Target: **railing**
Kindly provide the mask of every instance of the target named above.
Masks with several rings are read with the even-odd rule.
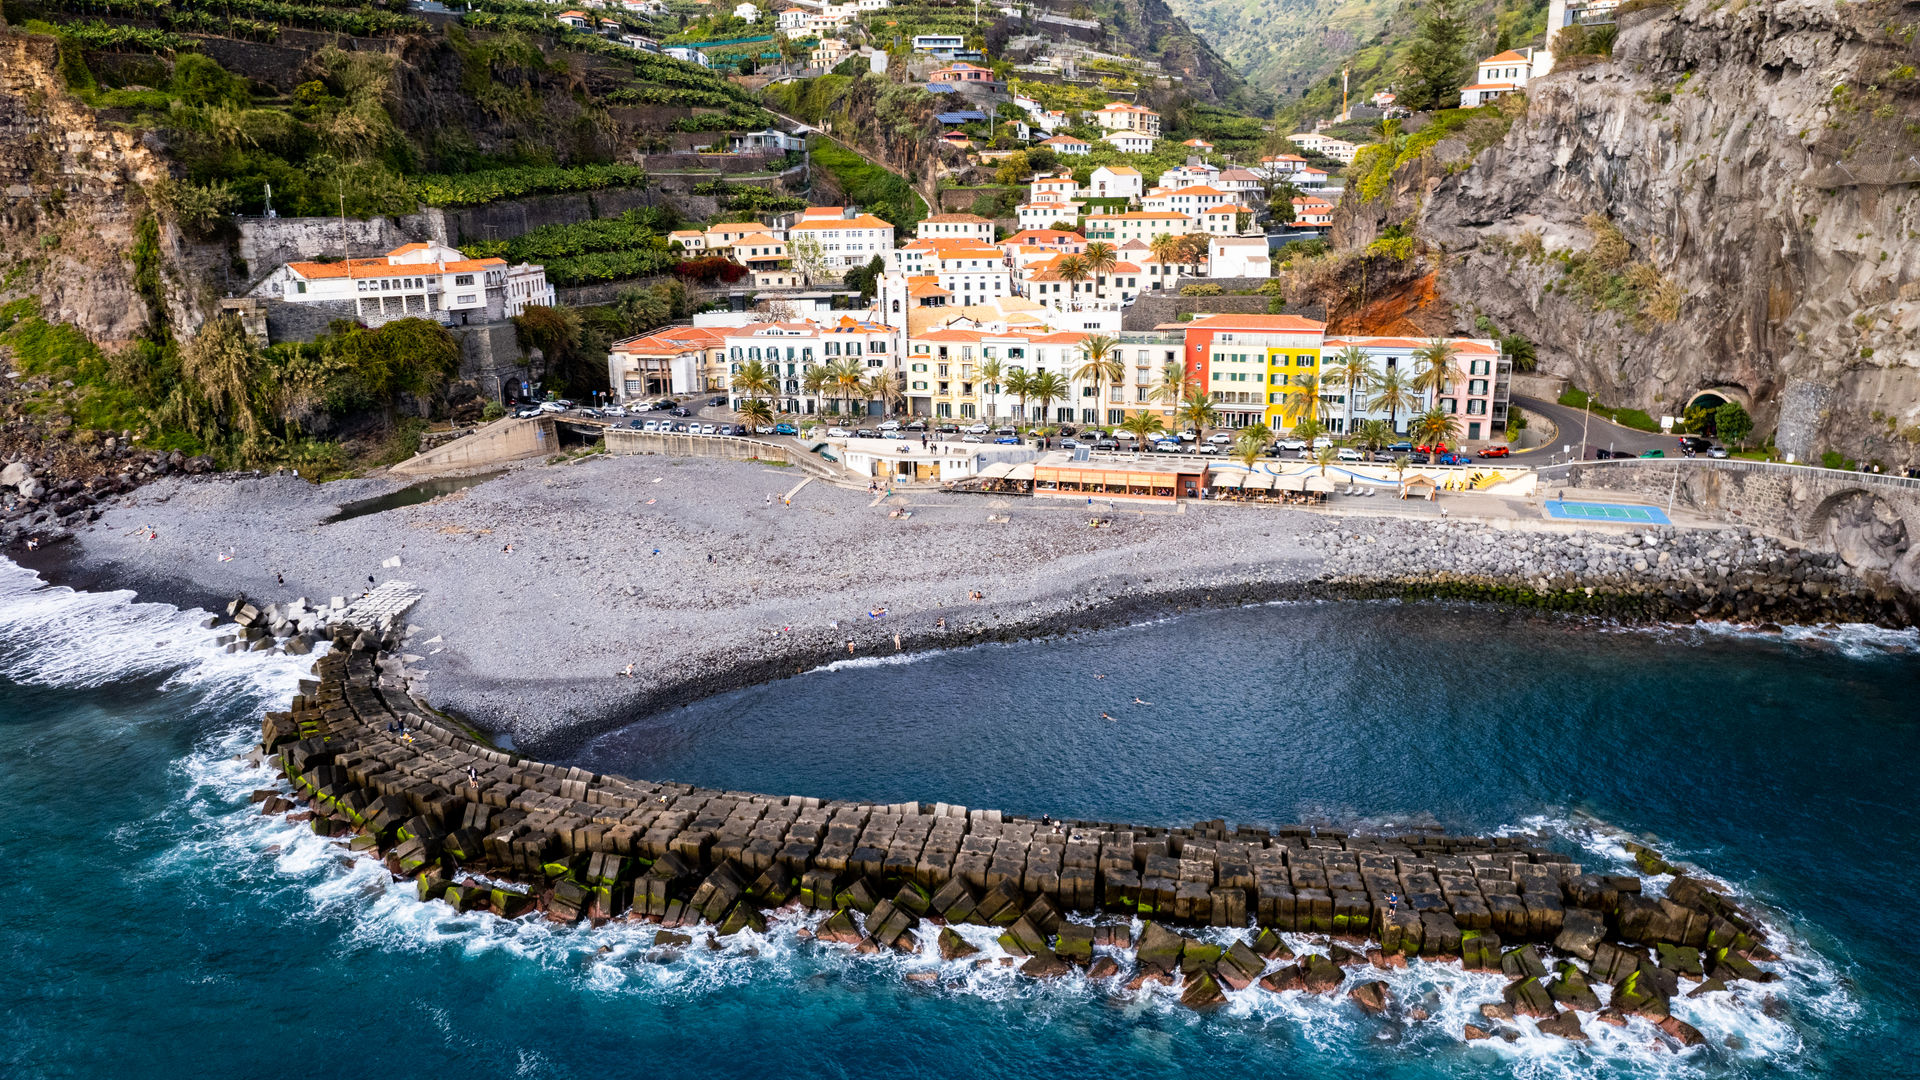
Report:
[[[1624,458],[1571,461],[1535,467],[1541,473],[1578,467],[1621,467],[1669,465],[1744,471],[1760,471],[1773,470],[1801,475],[1814,474],[1835,482],[1885,485],[1920,491],[1920,479],[1883,473],[1871,473],[1833,469],[1813,465],[1731,459],[1673,457],[1669,458]]]

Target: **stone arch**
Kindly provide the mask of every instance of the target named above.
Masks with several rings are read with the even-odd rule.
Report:
[[[1898,498],[1893,491],[1877,491],[1861,485],[1845,485],[1821,498],[1804,520],[1802,536],[1833,551],[1854,571],[1890,573],[1897,567],[1912,567],[1916,539],[1920,539],[1920,511],[1911,499]]]
[[[1711,409],[1728,402],[1738,402],[1749,415],[1753,415],[1754,407],[1751,394],[1742,387],[1731,385],[1720,385],[1699,390],[1690,397],[1682,407],[1682,412],[1700,403]]]

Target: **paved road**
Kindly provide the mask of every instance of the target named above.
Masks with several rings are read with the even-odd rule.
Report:
[[[1525,455],[1525,460],[1535,465],[1566,460],[1569,456],[1561,451],[1561,447],[1572,444],[1579,459],[1593,459],[1595,447],[1628,452],[1636,456],[1645,450],[1660,449],[1672,456],[1678,453],[1678,440],[1676,436],[1645,432],[1622,426],[1596,415],[1590,417],[1583,411],[1538,399],[1516,396],[1513,402],[1530,415],[1544,416],[1559,428],[1559,435],[1550,447]]]

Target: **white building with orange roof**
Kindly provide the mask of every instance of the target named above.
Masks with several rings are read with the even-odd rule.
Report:
[[[952,298],[949,302],[963,306],[986,302],[993,298],[1012,295],[1011,272],[1004,253],[999,248],[976,241],[926,239],[911,241],[890,255],[890,272],[917,277],[929,277]]]
[[[1051,200],[1065,201],[1073,199],[1079,192],[1078,185],[1069,171],[1062,171],[1057,173],[1047,174],[1035,174],[1029,182],[1029,201],[1037,202]]]
[[[1092,114],[1093,121],[1103,129],[1109,131],[1132,131],[1157,139],[1161,131],[1161,117],[1157,112],[1136,104],[1114,101]]]
[[[1040,141],[1037,145],[1045,146],[1060,154],[1082,156],[1090,154],[1092,148],[1090,143],[1067,134],[1059,134]]]
[[[1250,170],[1235,168],[1222,170],[1211,186],[1227,192],[1242,203],[1264,202],[1265,185],[1261,177]]]
[[[1265,234],[1250,236],[1213,235],[1209,240],[1207,260],[1205,266],[1206,276],[1217,278],[1268,278],[1272,275],[1270,251]]]
[[[575,10],[569,10],[555,17],[560,24],[578,29],[590,29],[594,20],[583,11]]]
[[[1102,399],[1091,381],[1074,378],[1086,361],[1082,348],[1090,332],[1039,325],[984,324],[958,317],[947,324],[910,334],[903,366],[911,411],[936,418],[975,419],[1029,423],[1117,424],[1124,416],[1123,408],[1109,416],[1110,403]],[[1005,376],[1016,370],[1031,374],[1046,372],[1059,376],[1067,385],[1067,396],[1046,402],[1023,401],[1005,391],[1004,384],[986,383],[979,370],[986,361],[998,361]],[[1124,400],[1124,391],[1111,387],[1108,394],[1121,393],[1116,401]]]
[[[299,303],[326,303],[349,307],[354,318],[372,327],[400,318],[427,318],[446,324],[497,321],[519,315],[532,305],[554,306],[557,298],[540,265],[526,264],[510,266],[500,258],[469,259],[455,248],[436,243],[408,243],[378,257],[349,259],[333,262],[295,261],[278,268],[252,291],[252,295]]]
[[[1199,153],[1211,153],[1214,149],[1214,145],[1207,141],[1199,138],[1195,138],[1184,141],[1181,145]]]
[[[1210,185],[1221,173],[1221,169],[1205,162],[1195,160],[1163,171],[1157,179],[1156,187],[1169,190],[1200,185]]]
[[[1300,196],[1291,200],[1294,213],[1294,227],[1301,228],[1330,229],[1334,204],[1313,196]]]
[[[1294,154],[1279,154],[1262,156],[1253,171],[1263,176],[1288,176],[1306,167],[1308,163],[1304,157]]]
[[[1298,189],[1304,191],[1315,191],[1324,189],[1328,183],[1329,175],[1326,171],[1310,166],[1301,168],[1286,178]]]
[[[1058,222],[1075,222],[1085,205],[1083,202],[1053,199],[1047,199],[1021,204],[1016,208],[1016,220],[1020,230],[1049,230]]]
[[[1483,59],[1477,64],[1474,82],[1462,88],[1460,108],[1475,108],[1488,103],[1504,95],[1524,88],[1533,76],[1536,52],[1531,46],[1518,50],[1508,50]]]
[[[850,208],[824,208],[839,211],[834,215],[808,213],[786,229],[789,246],[800,236],[819,243],[827,269],[841,273],[868,264],[876,255],[883,256],[894,248],[895,232],[893,224],[872,214],[855,212]]]
[[[1148,154],[1153,152],[1156,140],[1153,136],[1134,131],[1113,131],[1102,137],[1104,141],[1123,153],[1140,154]]]
[[[1239,236],[1261,232],[1254,223],[1256,212],[1252,207],[1241,204],[1225,204],[1203,210],[1193,216],[1199,231],[1212,236]]]
[[[1080,193],[1087,198],[1136,198],[1144,194],[1144,178],[1138,170],[1127,166],[1103,166],[1093,169],[1088,184]]]
[[[988,244],[994,241],[994,225],[990,219],[967,213],[943,213],[927,217],[918,223],[916,235],[919,239],[965,240]]]
[[[616,341],[610,347],[608,362],[609,385],[617,396],[627,400],[676,393],[700,393],[724,388],[724,329],[674,325]]]
[[[1088,240],[1078,232],[1050,229],[1026,229],[1011,235],[997,245],[1018,266],[1021,251],[1040,251],[1050,255],[1083,252]]]
[[[1062,312],[1095,311],[1117,311],[1129,304],[1138,296],[1146,279],[1141,266],[1122,257],[1109,269],[1080,280],[1070,280],[1059,273],[1060,262],[1069,256],[1056,255],[1050,258],[1029,263],[1021,272],[1021,287],[1027,298]]]
[[[1209,185],[1196,185],[1188,187],[1149,193],[1142,200],[1142,208],[1147,211],[1172,212],[1192,216],[1203,210],[1235,201],[1229,193]]]
[[[1085,218],[1085,233],[1089,240],[1103,240],[1117,244],[1135,240],[1148,243],[1160,235],[1180,236],[1197,230],[1194,219],[1185,214],[1163,210],[1143,210],[1119,214],[1095,215]]]

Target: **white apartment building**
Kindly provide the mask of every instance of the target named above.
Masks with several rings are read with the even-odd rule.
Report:
[[[1085,220],[1085,234],[1088,240],[1102,240],[1118,244],[1133,241],[1148,243],[1160,235],[1180,236],[1198,230],[1193,218],[1181,213],[1163,211],[1138,211],[1115,215],[1092,215]]]
[[[1161,131],[1161,117],[1157,112],[1135,104],[1114,101],[1092,114],[1095,123],[1106,131],[1131,131],[1157,139]]]
[[[828,269],[841,272],[865,265],[876,255],[884,256],[894,248],[894,225],[873,215],[845,209],[842,217],[815,216],[810,213],[786,229],[789,247],[796,238],[806,237],[819,242]]]
[[[1317,133],[1300,133],[1288,136],[1290,141],[1306,149],[1349,165],[1353,160],[1358,148],[1354,143]]]
[[[378,257],[327,262],[291,262],[272,272],[251,294],[296,303],[352,301],[355,318],[371,326],[406,317],[429,318],[444,324],[497,321],[521,314],[531,305],[555,306],[556,296],[541,266],[526,263],[511,267],[500,258],[468,259],[458,249],[435,243],[409,243]]]
[[[1518,50],[1508,50],[1482,60],[1478,63],[1474,82],[1462,88],[1460,108],[1475,108],[1488,103],[1508,93],[1524,88],[1534,74],[1535,51],[1531,46]]]
[[[1046,200],[1022,204],[1016,208],[1016,220],[1021,230],[1049,230],[1057,222],[1073,222],[1086,204],[1076,201]]]
[[[920,239],[962,240],[990,245],[994,240],[994,225],[990,219],[967,213],[944,213],[931,216],[918,223],[916,236]]]
[[[1154,137],[1132,131],[1115,131],[1105,135],[1102,139],[1123,153],[1147,154],[1152,152],[1156,141]]]
[[[1228,204],[1237,201],[1229,193],[1208,185],[1199,185],[1172,190],[1157,189],[1147,194],[1142,201],[1142,208],[1149,211],[1172,212],[1192,216],[1205,209]]]
[[[996,298],[1012,295],[1012,277],[1004,253],[998,248],[965,241],[914,240],[890,254],[889,269],[912,278],[925,278],[949,295],[948,304],[963,306],[986,303]]]
[[[1144,178],[1138,170],[1127,166],[1102,166],[1093,170],[1087,186],[1080,192],[1085,198],[1135,198],[1144,194]]]

